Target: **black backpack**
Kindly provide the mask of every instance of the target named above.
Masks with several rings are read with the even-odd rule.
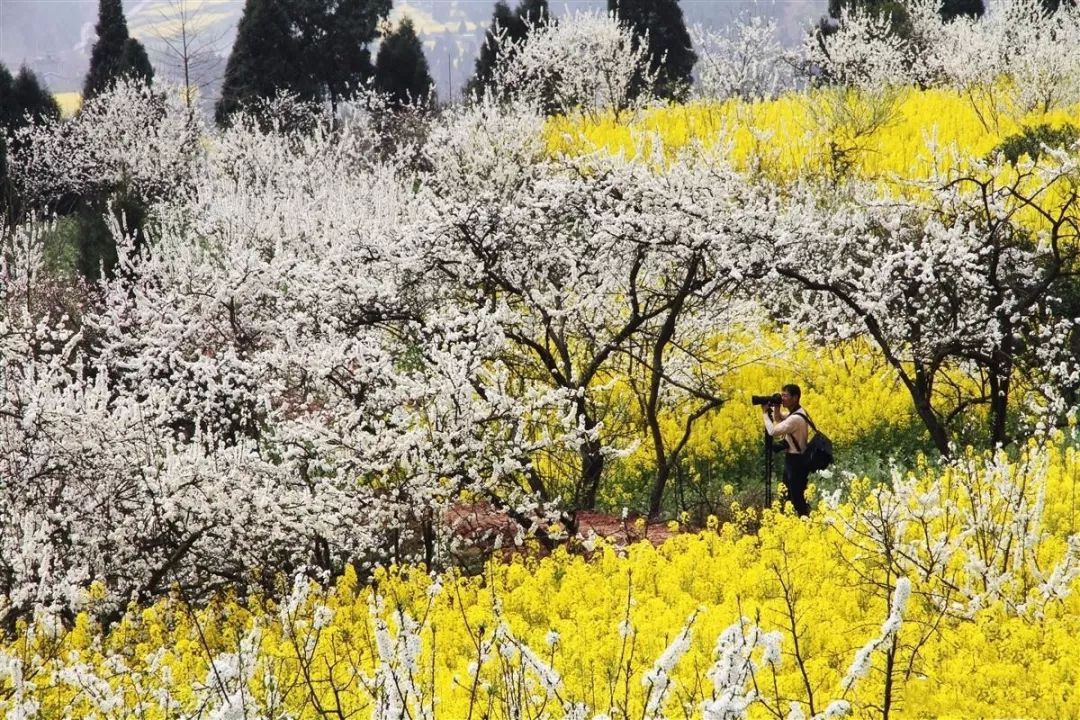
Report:
[[[796,413],[802,416],[814,432],[814,436],[808,441],[806,448],[802,450],[805,466],[811,472],[823,470],[833,463],[834,457],[832,441],[817,429],[813,422],[805,412],[801,411]]]

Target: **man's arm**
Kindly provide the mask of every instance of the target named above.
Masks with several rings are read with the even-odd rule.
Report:
[[[777,426],[782,422],[779,418],[779,409],[765,405],[763,408],[763,419],[766,432],[773,438],[783,433],[777,433]],[[775,412],[777,417],[773,417]]]
[[[764,422],[766,430],[772,437],[776,437],[786,435],[792,432],[797,428],[800,421],[795,419],[802,416],[795,413],[790,414],[785,418],[779,421],[771,416],[769,408],[764,408]],[[779,415],[779,408],[776,408],[776,414]]]

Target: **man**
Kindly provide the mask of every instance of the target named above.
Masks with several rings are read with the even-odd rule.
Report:
[[[798,515],[805,516],[809,514],[809,507],[805,497],[809,471],[805,463],[803,454],[808,442],[808,424],[806,416],[800,405],[801,390],[796,384],[788,384],[783,386],[780,394],[782,407],[788,411],[785,417],[781,415],[780,406],[767,405],[763,407],[765,429],[771,437],[784,437],[787,446],[783,480],[789,499]]]

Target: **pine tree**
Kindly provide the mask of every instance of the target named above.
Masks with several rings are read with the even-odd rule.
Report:
[[[383,39],[375,63],[375,84],[380,91],[389,94],[393,102],[400,104],[406,104],[412,101],[426,102],[429,97],[433,83],[421,43],[409,18],[405,18],[396,29]]]
[[[9,192],[7,178],[7,143],[5,134],[0,131],[0,208],[6,209],[9,204],[8,198]]]
[[[15,100],[14,91],[14,79],[6,67],[0,63],[0,135],[3,135],[3,130],[12,127],[19,114]]]
[[[126,77],[140,80],[147,84],[151,82],[154,76],[154,70],[144,46],[137,39],[129,38],[125,43],[122,58],[122,64],[125,69],[124,73]]]
[[[977,19],[983,16],[985,12],[985,6],[983,0],[945,0],[939,12],[944,22],[951,21],[957,17],[964,16]]]
[[[23,66],[14,80],[12,87],[12,94],[15,103],[21,110],[21,114],[27,116],[34,121],[38,121],[49,118],[54,119],[60,117],[60,107],[50,92],[41,85],[38,79],[27,67]]]
[[[651,69],[657,72],[656,93],[661,98],[682,99],[691,85],[693,68],[697,60],[678,0],[608,0],[608,12],[614,12],[621,21],[628,24],[640,37],[647,34]],[[642,90],[640,83],[635,93]]]
[[[503,0],[499,0],[494,7],[492,22],[475,63],[474,74],[466,86],[466,92],[474,94],[492,90],[496,66],[502,59],[505,48],[496,41],[496,32],[501,29],[504,33],[504,44],[524,40],[528,33],[530,27],[548,21],[549,13],[547,0],[522,0],[515,10],[511,11],[509,7]]]
[[[14,101],[13,87],[14,83],[12,76],[4,65],[0,63],[0,207],[6,207],[8,191],[7,184],[7,145],[6,136],[9,129],[14,124],[14,119],[17,115],[17,107]]]
[[[227,64],[221,98],[215,111],[218,123],[224,123],[231,113],[255,100],[272,98],[279,90],[289,92],[306,101],[329,99],[334,102],[369,79],[373,71],[368,45],[377,37],[379,24],[390,11],[391,0],[246,0],[234,45]]]
[[[92,50],[89,70],[84,83],[83,96],[84,101],[106,90],[121,77],[140,79],[148,83],[153,80],[153,70],[142,44],[129,36],[121,0],[99,0],[99,19],[96,27],[97,39]]]
[[[499,0],[494,7],[492,22],[475,62],[473,77],[469,81],[466,86],[466,91],[470,93],[479,93],[492,87],[495,68],[499,59],[501,47],[496,40],[496,33],[499,29],[508,30],[513,26],[514,16],[509,7],[503,0]]]
[[[216,107],[216,120],[222,124],[230,114],[256,99],[272,97],[278,88],[287,89],[302,96],[308,93],[300,86],[298,69],[299,49],[290,29],[290,21],[284,10],[283,4],[274,0],[247,0],[238,27],[237,36],[226,66],[221,96]]]
[[[374,72],[369,45],[379,37],[379,27],[388,15],[392,6],[391,0],[341,0],[329,4],[324,0],[293,0],[310,4],[310,13],[325,40],[314,42],[313,54],[304,56],[312,62],[307,71],[323,97],[327,97],[333,104],[373,77]]]

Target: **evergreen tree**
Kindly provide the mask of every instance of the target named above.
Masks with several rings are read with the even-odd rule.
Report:
[[[146,85],[151,82],[154,76],[153,67],[144,46],[134,38],[129,38],[125,43],[122,58],[122,64],[125,69],[123,74],[129,78],[142,80]]]
[[[678,0],[608,0],[608,11],[616,13],[621,22],[627,23],[640,36],[648,35],[649,55],[653,71],[657,71],[656,93],[660,98],[682,99],[690,87],[693,68],[697,60]],[[641,90],[640,83],[635,93]]]
[[[7,206],[8,189],[7,184],[7,145],[6,136],[10,127],[12,127],[17,110],[14,100],[13,86],[14,82],[10,73],[4,65],[0,63],[0,208]]]
[[[238,26],[236,39],[226,66],[221,96],[216,107],[216,120],[222,125],[230,114],[256,99],[272,97],[278,88],[287,89],[301,96],[310,95],[310,90],[300,87],[298,70],[299,50],[291,31],[291,25],[282,3],[275,0],[247,0]]]
[[[0,136],[3,130],[14,126],[15,119],[20,115],[15,102],[14,89],[14,79],[6,67],[0,63]]]
[[[9,203],[8,199],[9,193],[7,178],[7,141],[4,133],[0,131],[0,209],[4,209],[8,207]]]
[[[495,5],[492,22],[474,66],[474,74],[466,86],[466,93],[478,93],[492,89],[495,69],[505,50],[495,39],[497,30],[504,30],[504,43],[521,41],[527,36],[530,26],[549,21],[548,0],[522,0],[514,12],[503,0],[499,0]]]
[[[272,98],[278,91],[287,91],[306,101],[328,99],[333,102],[369,79],[373,71],[368,45],[377,37],[379,24],[389,12],[392,3],[388,0],[246,0],[235,43],[227,63],[221,98],[215,111],[219,123],[225,123],[229,114],[255,100]]]
[[[121,0],[99,0],[99,19],[96,27],[97,39],[92,50],[89,70],[84,83],[83,100],[87,100],[107,89],[121,77],[137,78],[149,83],[153,77],[153,71],[144,48],[139,42],[129,36]]]
[[[20,109],[20,114],[29,116],[32,120],[36,121],[48,118],[54,119],[60,117],[60,108],[52,94],[40,84],[37,78],[27,67],[22,66],[12,85],[12,95],[15,103]]]
[[[960,16],[964,16],[972,18],[981,18],[985,12],[985,6],[983,0],[945,0],[939,12],[944,22],[948,22]]]
[[[59,117],[61,110],[50,92],[42,86],[36,76],[25,66],[21,67],[17,76],[13,77],[6,68],[0,63],[0,161],[6,161],[3,151],[7,149],[6,144],[6,136],[29,123]],[[6,176],[1,171],[0,177]]]
[[[411,101],[426,101],[429,97],[433,83],[421,43],[410,19],[405,18],[393,32],[383,39],[375,63],[375,85],[381,92],[388,93],[395,103],[405,104]]]
[[[490,88],[493,82],[494,71],[500,55],[500,45],[496,40],[496,32],[500,29],[507,30],[507,36],[514,22],[514,15],[507,4],[500,0],[495,5],[491,24],[475,62],[473,76],[466,85],[466,91],[470,93],[478,93]]]
[[[910,14],[903,0],[829,0],[828,13],[833,20],[839,20],[842,10],[850,10],[857,8],[879,17],[887,15],[890,19],[891,32],[903,38],[912,39],[914,35]],[[960,16],[979,18],[985,13],[984,0],[944,0],[939,12],[943,21],[948,22]],[[823,22],[821,26],[822,35],[827,38],[835,28],[835,24]]]
[[[392,6],[391,0],[339,0],[329,3],[325,0],[292,0],[302,5],[302,14],[312,31],[304,36],[305,47],[310,45],[311,51],[303,54],[311,82],[317,89],[320,98],[328,98],[333,104],[372,78],[374,71],[369,46],[379,35],[380,24],[386,19]]]

